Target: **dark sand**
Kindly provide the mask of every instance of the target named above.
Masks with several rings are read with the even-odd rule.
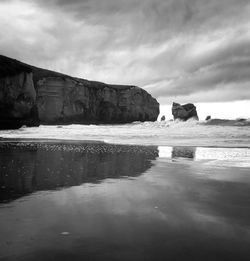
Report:
[[[0,143],[0,260],[72,260],[188,260],[250,260],[250,169],[247,164],[247,155],[243,162],[233,161],[229,156],[217,161],[205,158],[199,159],[199,148],[176,147],[171,149],[169,156],[156,147],[111,145],[105,144],[88,144],[33,143],[26,142]],[[227,153],[236,153],[232,149]]]

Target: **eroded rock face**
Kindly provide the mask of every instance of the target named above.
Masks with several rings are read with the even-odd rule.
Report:
[[[121,89],[116,89],[106,85],[99,88],[93,88],[73,79],[65,79],[57,77],[48,77],[37,82],[37,104],[39,116],[42,123],[110,123],[121,123],[137,121],[152,121],[156,120],[159,112],[158,109],[158,104],[148,93],[141,89],[133,86]]]
[[[0,128],[10,128],[19,127],[25,125],[31,126],[36,125],[38,121],[43,124],[50,124],[97,123],[126,123],[136,121],[156,121],[159,113],[159,103],[149,94],[144,90],[136,86],[110,85],[104,83],[75,78],[55,72],[37,68],[0,55],[0,110]]]
[[[36,93],[33,82],[33,76],[32,72],[22,72],[15,75],[6,76],[0,79],[0,129],[18,128],[24,125],[34,125],[34,120],[36,116],[36,107],[35,103],[36,99]]]
[[[192,119],[199,120],[198,115],[196,109],[196,108],[193,104],[189,103],[184,105],[179,105],[181,104],[177,103],[174,102],[172,106],[172,114],[174,118],[175,121],[177,119],[185,121],[192,118]]]

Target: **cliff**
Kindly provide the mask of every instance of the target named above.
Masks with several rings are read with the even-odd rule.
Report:
[[[70,124],[77,123],[81,124],[118,123],[127,123],[135,121],[156,121],[159,113],[159,104],[153,97],[144,90],[136,86],[122,85],[112,85],[73,77],[59,73],[35,67],[4,56],[0,56],[0,128],[17,128],[23,125],[34,126],[38,124]]]
[[[32,119],[36,118],[35,113],[36,108],[35,104],[36,98],[36,92],[34,86],[32,68],[27,66],[12,59],[2,56],[0,56],[0,129],[9,128],[19,128],[24,124],[28,125],[32,125]]]

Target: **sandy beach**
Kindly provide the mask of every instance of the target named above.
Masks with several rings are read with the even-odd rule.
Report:
[[[84,260],[248,260],[250,253],[249,247],[250,239],[250,214],[249,199],[250,183],[249,148],[220,148],[136,146],[116,145],[97,143],[70,144],[66,142],[31,143],[27,142],[0,142],[0,223],[5,225],[0,227],[0,260]]]

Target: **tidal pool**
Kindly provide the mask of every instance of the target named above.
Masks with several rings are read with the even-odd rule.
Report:
[[[250,260],[250,150],[245,148],[222,148],[134,146],[103,144],[91,144],[37,143],[22,142],[0,143],[0,260],[144,260]]]

